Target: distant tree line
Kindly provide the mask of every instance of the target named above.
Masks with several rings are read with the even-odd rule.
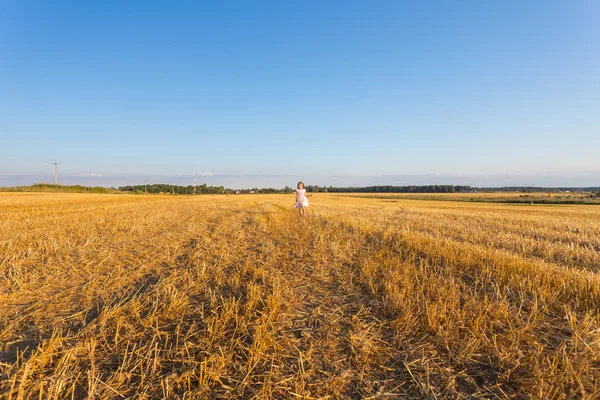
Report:
[[[420,185],[398,186],[385,185],[362,187],[341,187],[310,185],[306,186],[307,192],[358,193],[460,193],[483,192],[520,192],[525,193],[536,192],[557,193],[561,192],[588,193],[593,197],[600,197],[600,187],[535,187],[531,186],[489,187],[473,187],[466,185]],[[155,194],[164,193],[184,195],[192,195],[194,191],[194,185],[185,186],[165,184],[130,185],[117,188],[91,187],[77,185],[67,186],[41,183],[28,186],[0,187],[0,192],[21,192],[25,191],[38,192],[108,193],[128,192],[133,193],[148,193]],[[294,189],[288,186],[279,189],[275,188],[232,189],[221,186],[209,186],[202,184],[196,187],[196,194],[258,194],[293,193]]]
[[[192,185],[185,186],[165,184],[149,184],[147,185],[136,185],[122,186],[118,188],[119,191],[130,192],[144,193],[144,192],[156,194],[161,193],[188,194],[194,194],[194,186]],[[196,185],[196,194],[220,194],[225,193],[225,188],[222,186],[207,186],[206,184]]]
[[[286,186],[282,189],[269,188],[255,189],[255,193],[292,193],[293,191],[290,187]]]
[[[306,186],[307,192],[317,193],[319,192],[346,193],[443,193],[470,192],[474,190],[470,186],[458,185],[426,185],[418,186],[414,185],[408,186],[379,186],[357,187],[329,187],[314,185],[310,185]],[[286,185],[283,189],[274,188],[263,188],[241,189],[237,190],[226,188],[222,186],[209,186],[203,184],[196,187],[196,194],[252,194],[257,193],[264,194],[287,193],[293,193],[295,190]],[[120,186],[118,190],[128,192],[166,193],[183,194],[194,194],[194,185],[184,186],[165,184],[149,184],[147,185]]]
[[[487,188],[472,187],[468,185],[411,185],[401,186],[385,185],[361,187],[341,187],[309,185],[305,187],[307,192],[318,193],[401,193],[460,193],[483,192],[562,192],[566,191],[579,192],[597,192],[600,198],[600,187],[587,187],[583,188],[563,187],[556,188],[544,187],[515,186],[511,187]],[[293,193],[294,189],[287,186],[283,188],[267,188],[235,189],[225,188],[221,186],[209,186],[204,184],[196,186],[196,194],[260,194]],[[190,195],[194,193],[194,185],[185,186],[165,184],[149,184],[145,185],[122,186],[117,189],[124,192],[142,193],[146,192],[155,194],[162,193],[186,194]]]
[[[423,185],[393,186],[389,185],[379,186],[357,187],[323,187],[308,185],[306,188],[308,192],[321,192],[344,193],[444,193],[467,192],[471,192],[474,190],[470,186],[460,185]]]

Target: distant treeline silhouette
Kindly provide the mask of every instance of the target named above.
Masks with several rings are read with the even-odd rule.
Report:
[[[473,187],[469,185],[418,185],[396,186],[389,186],[385,185],[381,186],[355,187],[321,187],[308,185],[307,191],[317,192],[360,193],[455,193],[486,192],[553,192],[553,193],[570,191],[573,192],[596,192],[600,191],[600,187],[544,187],[522,186],[500,187]]]
[[[497,187],[474,187],[467,185],[411,185],[401,186],[385,185],[361,187],[341,187],[309,185],[305,187],[308,192],[355,193],[461,193],[484,192],[519,192],[523,193],[540,192],[552,193],[565,192],[582,192],[595,193],[600,198],[600,186],[592,187],[545,187],[523,186]],[[67,186],[42,183],[38,183],[30,186],[0,187],[0,192],[60,192],[83,193],[117,193],[121,192],[130,193],[149,193],[153,194],[166,193],[185,195],[190,195],[194,193],[194,185],[181,186],[183,185],[160,184],[134,185],[122,186],[118,188],[90,187],[78,185]],[[292,193],[293,189],[288,186],[284,188],[268,188],[232,189],[221,186],[209,186],[205,184],[196,185],[196,194],[225,194]]]
[[[408,185],[402,186],[384,185],[360,187],[342,187],[307,185],[306,190],[313,193],[323,192],[338,193],[461,193],[484,192],[520,192],[524,193],[535,192],[563,192],[567,191],[578,192],[600,192],[600,187],[587,187],[583,188],[565,187],[554,188],[548,187],[536,187],[522,186],[491,188],[474,187],[467,185]],[[148,184],[146,185],[121,186],[117,189],[122,192],[145,193],[161,193],[194,194],[194,185],[187,186],[164,184]],[[273,188],[232,189],[221,186],[209,186],[204,184],[196,186],[196,194],[219,194],[280,193],[292,193],[293,189],[287,186],[281,189]]]
[[[469,186],[459,185],[435,185],[413,186],[380,186],[358,187],[323,187],[316,185],[308,185],[305,189],[309,192],[356,193],[443,193],[470,192],[474,190]],[[149,184],[147,185],[120,186],[118,190],[126,192],[168,193],[181,194],[194,194],[194,185],[185,186],[164,184]],[[231,189],[227,189],[222,186],[209,186],[203,184],[196,187],[196,194],[247,193],[292,193],[294,190],[287,186],[281,189],[271,188],[265,188],[241,189],[237,190]]]
[[[380,186],[354,187],[322,187],[309,185],[306,188],[308,192],[317,192],[350,193],[445,193],[468,192],[474,191],[472,187],[465,185],[420,185],[398,186],[392,186],[388,185]]]
[[[185,186],[166,184],[148,184],[146,185],[134,185],[122,186],[118,188],[119,191],[145,193],[143,192],[159,194],[160,193],[189,194],[194,194],[194,186],[192,185]],[[196,194],[219,194],[224,193],[226,189],[222,186],[207,186],[206,184],[196,185]]]

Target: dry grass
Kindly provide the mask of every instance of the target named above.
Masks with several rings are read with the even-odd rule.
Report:
[[[600,398],[600,206],[534,206],[358,198],[336,195],[314,195],[311,217],[299,221],[287,196],[212,196],[182,197],[4,193],[0,195],[0,397],[12,399],[39,398],[329,398],[586,398]]]

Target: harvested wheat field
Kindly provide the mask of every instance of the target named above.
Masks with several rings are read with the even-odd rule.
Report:
[[[314,194],[309,217],[300,221],[292,208],[293,195],[175,196],[7,193],[0,196],[0,397],[9,399],[122,398],[465,398],[600,398],[600,206],[541,206],[359,198],[340,195]]]

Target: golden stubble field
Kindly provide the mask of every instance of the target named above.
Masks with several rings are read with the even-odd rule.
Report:
[[[539,206],[360,198],[320,193],[311,198],[310,217],[300,221],[292,208],[293,195],[203,196],[189,197],[67,194],[0,193],[0,399],[123,398],[459,398],[600,398],[600,206]]]

